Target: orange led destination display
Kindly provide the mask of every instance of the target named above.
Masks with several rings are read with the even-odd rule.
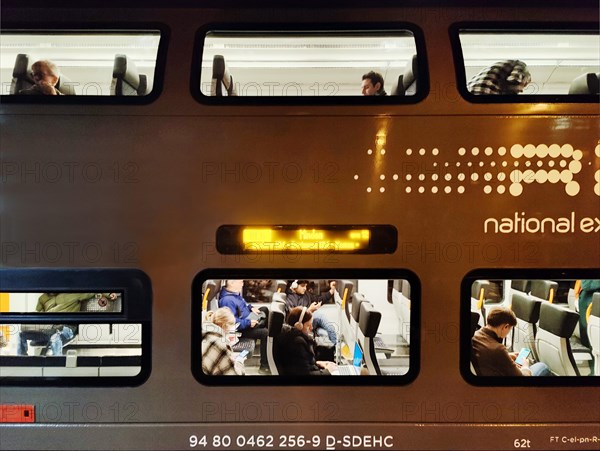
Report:
[[[390,225],[268,225],[255,226],[235,225],[223,225],[217,231],[217,250],[224,254],[253,253],[289,253],[304,252],[353,253],[368,254],[393,253],[397,247],[397,229]]]

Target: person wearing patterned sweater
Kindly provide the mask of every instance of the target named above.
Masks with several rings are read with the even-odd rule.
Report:
[[[202,323],[202,369],[205,374],[210,375],[244,375],[244,365],[243,360],[234,358],[229,338],[228,333],[235,330],[235,319],[230,309],[226,307],[222,307],[213,312],[211,311],[207,312],[206,320]]]
[[[493,65],[482,70],[469,81],[466,88],[473,94],[480,95],[512,95],[521,93],[524,89],[531,81],[531,77],[526,64],[518,60],[508,60],[498,62]]]

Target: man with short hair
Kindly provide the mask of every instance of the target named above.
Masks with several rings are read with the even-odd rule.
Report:
[[[56,87],[60,77],[60,72],[57,66],[52,62],[48,60],[41,60],[32,64],[32,77],[34,82],[33,86],[19,91],[19,95],[63,95]]]
[[[551,376],[552,374],[546,364],[538,362],[530,366],[530,361],[526,358],[521,366],[515,363],[518,353],[509,353],[502,342],[517,323],[516,315],[510,309],[502,307],[493,309],[487,316],[487,325],[476,331],[472,339],[472,356],[473,364],[478,375],[483,376]]]
[[[361,87],[363,96],[383,96],[387,95],[384,89],[384,83],[383,76],[379,73],[371,71],[362,76],[362,85]]]

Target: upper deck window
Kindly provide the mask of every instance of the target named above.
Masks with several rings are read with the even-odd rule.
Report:
[[[239,97],[226,102],[244,102],[240,97],[255,103],[257,98],[268,97],[280,103],[282,98],[304,98],[305,102],[326,103],[338,103],[343,98],[354,98],[351,103],[361,103],[365,101],[389,103],[415,102],[423,97],[425,83],[423,71],[419,66],[424,59],[424,52],[418,45],[418,30],[399,29],[395,30],[361,31],[250,31],[210,30],[200,34],[204,41],[201,49],[197,50],[201,57],[200,73],[197,79],[199,85],[202,102],[224,102],[214,97]]]
[[[598,75],[600,71],[600,41],[597,32],[586,31],[530,30],[493,30],[469,29],[465,27],[458,30],[462,60],[462,64],[457,64],[459,89],[468,100],[476,102],[519,102],[560,101],[564,102],[597,101],[599,92]]]
[[[4,30],[1,35],[0,54],[0,79],[3,95],[11,95],[4,100],[19,101],[24,100],[39,101],[56,95],[74,100],[80,96],[125,97],[148,97],[155,91],[157,62],[161,37],[161,30],[114,30],[110,31],[88,30]]]

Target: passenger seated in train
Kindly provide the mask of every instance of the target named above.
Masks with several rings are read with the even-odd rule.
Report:
[[[257,308],[246,302],[241,294],[244,284],[244,280],[227,280],[225,285],[221,290],[218,302],[219,307],[228,307],[234,315],[236,324],[238,324],[238,330],[243,338],[260,339],[260,361],[259,374],[270,374],[267,357],[267,342],[268,332],[267,325],[268,307]]]
[[[491,310],[487,316],[487,324],[475,332],[472,341],[472,360],[476,373],[481,376],[548,376],[552,375],[547,365],[541,362],[530,365],[529,359],[525,358],[521,367],[515,361],[518,353],[509,353],[502,342],[517,323],[516,315],[510,309],[502,307]]]
[[[317,295],[307,290],[309,280],[294,280],[291,284],[286,297],[286,309],[288,313],[295,307],[307,307],[313,318],[313,325],[316,336],[325,337],[335,346],[337,343],[337,334],[334,327],[325,317],[323,313],[318,311],[321,307],[323,303],[332,303],[334,299],[334,294],[336,291],[336,284],[334,280],[330,282],[330,290],[322,295]]]
[[[593,295],[596,292],[600,292],[600,280],[596,279],[591,280],[581,280],[581,283],[576,294],[578,297],[579,323],[579,327],[581,342],[583,345],[589,348],[591,346],[587,331],[587,315],[588,309],[592,301]]]
[[[371,71],[362,76],[362,83],[361,88],[363,96],[386,96],[387,94],[384,89],[384,81],[383,76],[379,73]]]
[[[48,60],[41,60],[32,64],[32,76],[34,84],[30,87],[19,91],[18,95],[64,95],[56,87],[60,77],[60,72],[57,66],[52,62]]]
[[[63,348],[66,344],[74,339],[78,331],[78,326],[70,324],[66,325],[33,325],[23,324],[19,333],[17,355],[28,355],[28,340],[32,340],[35,344],[43,347],[42,356],[48,348],[52,351],[52,356],[59,356],[63,355]]]
[[[81,311],[81,302],[97,299],[98,305],[102,307],[106,306],[109,301],[115,301],[117,298],[117,293],[44,293],[39,298],[36,307],[36,312],[65,313],[71,313]]]
[[[313,316],[308,307],[294,307],[289,313],[285,322],[292,327],[284,328],[278,338],[275,353],[278,366],[282,375],[312,375],[316,376],[329,375],[338,368],[335,363],[330,361],[317,361],[315,357],[314,342],[310,335],[313,329]]]
[[[472,93],[478,95],[511,95],[521,93],[524,89],[531,81],[531,77],[526,64],[518,60],[508,60],[498,62],[493,65],[482,70],[467,83],[467,89]]]
[[[235,357],[232,348],[232,342],[235,337],[235,329],[236,325],[235,318],[230,309],[225,306],[214,311],[208,311],[205,320],[202,325],[202,369],[205,374],[210,375],[244,375],[244,358]]]

